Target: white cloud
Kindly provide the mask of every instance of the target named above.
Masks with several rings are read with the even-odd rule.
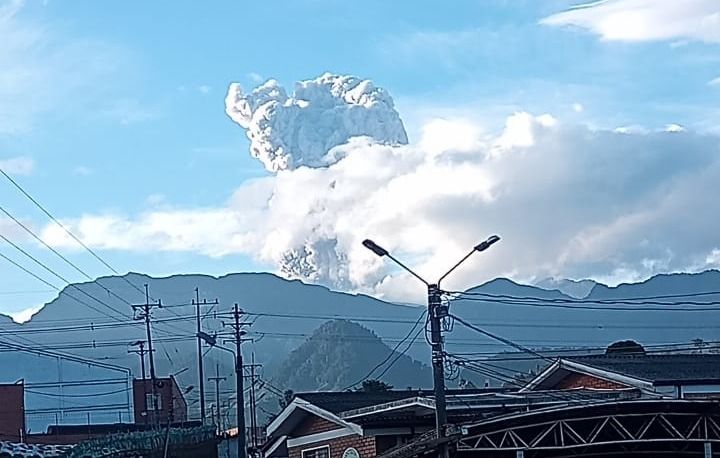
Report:
[[[210,86],[206,85],[200,85],[197,90],[203,94],[207,94],[210,93],[212,88]]]
[[[668,132],[683,132],[687,130],[684,127],[680,125],[675,123],[670,123],[672,124],[667,124],[663,129],[663,131]]]
[[[576,7],[540,20],[542,24],[554,26],[574,26],[586,29],[606,40],[633,41],[687,40],[714,43],[720,43],[720,3],[716,0],[606,0]]]
[[[720,268],[720,249],[715,248],[707,256],[705,260],[706,266],[709,267]]]
[[[25,156],[16,157],[5,159],[0,159],[0,169],[11,175],[31,175],[35,168],[35,162],[32,158]]]
[[[584,111],[584,108],[582,104],[578,103],[574,103],[572,106],[574,112],[580,113]]]
[[[710,86],[720,86],[720,77],[716,77],[708,82],[707,84]]]
[[[8,315],[17,323],[24,323],[30,320],[34,314],[40,311],[45,305],[39,305],[37,306],[30,307],[17,312],[11,313]]]
[[[716,215],[720,213],[720,161],[715,137],[687,132],[648,131],[620,133],[564,123],[548,115],[536,116],[521,112],[509,117],[502,132],[489,132],[464,120],[437,120],[428,124],[418,144],[391,146],[359,138],[333,148],[342,159],[327,167],[284,170],[275,175],[245,182],[224,205],[212,208],[185,209],[169,208],[132,215],[87,215],[64,221],[93,248],[138,251],[187,251],[216,257],[236,253],[250,254],[282,273],[342,289],[367,291],[407,300],[416,287],[412,280],[366,250],[359,243],[365,238],[375,239],[431,279],[439,275],[479,240],[494,232],[502,236],[503,241],[465,266],[446,284],[449,288],[468,286],[511,271],[516,278],[593,277],[616,282],[645,277],[658,271],[688,268],[717,247]],[[42,235],[50,243],[70,249],[75,247],[60,230],[48,225]]]
[[[636,134],[634,135],[646,134],[650,132],[646,127],[638,125],[628,125],[626,126],[621,126],[614,129],[613,132],[621,134]]]

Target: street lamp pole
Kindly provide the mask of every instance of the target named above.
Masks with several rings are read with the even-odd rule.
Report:
[[[241,337],[244,333],[238,326],[236,333],[236,352],[230,349],[217,344],[217,338],[202,331],[195,335],[212,347],[225,351],[232,354],[235,365],[238,429],[238,443],[237,454],[238,458],[247,458],[247,450],[245,432],[244,397],[243,365],[241,348],[240,344],[242,340]],[[234,313],[236,320],[235,324],[239,324],[239,312],[236,306]]]
[[[484,251],[501,239],[495,234],[486,240],[477,245],[465,256],[443,275],[439,279],[436,283],[429,283],[393,256],[388,251],[369,239],[364,240],[362,244],[379,257],[387,257],[424,284],[427,288],[428,306],[428,314],[430,322],[433,378],[436,418],[436,427],[437,437],[440,441],[439,450],[439,458],[449,458],[449,450],[447,442],[441,440],[446,436],[447,415],[444,376],[444,355],[441,323],[449,314],[448,306],[442,304],[442,294],[439,283],[470,257],[473,253]]]

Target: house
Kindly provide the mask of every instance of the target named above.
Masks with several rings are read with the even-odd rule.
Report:
[[[387,391],[374,393],[362,392],[321,392],[297,394],[292,401],[267,427],[267,440],[264,450],[264,458],[369,458],[381,455],[404,444],[432,435],[435,430],[435,403],[432,391]],[[632,389],[595,391],[575,390],[572,396],[563,396],[553,392],[539,391],[520,394],[514,389],[488,389],[447,390],[447,409],[449,421],[454,424],[472,422],[506,413],[524,411],[575,402],[577,396],[591,396],[608,399],[631,399],[637,397],[637,390]]]
[[[11,384],[0,384],[0,405],[2,405],[2,412],[0,416],[0,440],[4,441],[19,442],[24,439],[26,429],[25,424],[24,385],[22,381]]]
[[[700,398],[720,398],[720,355],[712,354],[651,354],[638,353],[624,354],[613,354],[578,356],[558,359],[525,385],[520,391],[585,389],[638,389],[649,395],[658,395],[677,399]]]
[[[517,398],[520,406],[504,402],[503,408],[491,409],[486,401],[485,410],[476,419],[458,421],[449,415],[450,426],[443,441],[448,442],[456,458],[499,458],[511,456],[530,456],[540,458],[564,456],[657,456],[662,453],[676,457],[709,456],[720,447],[720,355],[684,354],[648,354],[637,352],[566,357],[556,360],[517,391],[494,395],[496,403],[500,397]],[[439,442],[433,430],[424,435],[384,452],[382,458],[422,458],[436,456]],[[466,400],[469,409],[474,399],[470,398]]]
[[[405,433],[412,435],[415,431],[410,427],[406,426],[401,429],[386,428],[382,431],[365,431],[359,422],[343,420],[343,412],[356,410],[398,401],[414,397],[414,393],[407,391],[389,391],[376,393],[354,392],[323,392],[297,394],[291,402],[267,427],[268,441],[264,451],[265,458],[362,458],[376,455],[396,444],[397,438]],[[431,426],[426,425],[420,429],[425,430]]]
[[[153,423],[154,418],[161,424],[172,423],[181,423],[187,421],[187,404],[183,394],[174,377],[170,376],[155,379],[156,386],[153,392],[151,379],[133,379],[133,399],[135,424],[141,424],[148,425]],[[152,413],[156,406],[159,411],[153,418]]]

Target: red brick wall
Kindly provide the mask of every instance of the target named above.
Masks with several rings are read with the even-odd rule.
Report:
[[[163,386],[156,388],[156,393],[160,395],[160,412],[157,417],[161,423],[166,423],[169,419],[173,422],[187,421],[187,407],[183,395],[172,378],[156,378],[156,381]],[[145,407],[146,393],[152,393],[152,384],[150,379],[135,379],[133,382],[133,399],[135,423],[140,424],[146,424],[151,421],[150,411],[145,413]],[[170,401],[173,400],[173,408],[171,409]],[[172,410],[172,418],[169,417]]]
[[[0,440],[19,442],[21,437],[25,432],[24,407],[24,385],[20,384],[8,384],[6,385],[0,385]]]
[[[626,388],[628,386],[593,376],[577,373],[571,373],[559,382],[554,388],[559,389],[585,388],[608,389],[619,389]]]
[[[339,438],[300,446],[288,448],[288,452],[289,458],[302,458],[302,450],[305,450],[329,445],[330,449],[330,458],[341,458],[346,449],[351,447],[357,449],[361,458],[372,458],[376,456],[375,437],[362,437],[358,435],[350,435]]]
[[[303,420],[299,426],[294,430],[292,434],[294,437],[308,435],[322,432],[326,432],[342,428],[340,425],[313,415]]]

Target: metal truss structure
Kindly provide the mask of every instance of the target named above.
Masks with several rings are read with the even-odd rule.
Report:
[[[515,456],[560,456],[566,453],[571,456],[606,456],[599,450],[606,450],[607,456],[622,454],[623,449],[628,455],[642,449],[647,453],[675,450],[679,457],[681,449],[713,447],[705,444],[717,444],[713,448],[720,449],[720,404],[716,401],[639,401],[619,402],[541,410],[502,417],[464,427],[457,444],[458,456],[489,456],[501,454],[491,452],[520,452]]]

